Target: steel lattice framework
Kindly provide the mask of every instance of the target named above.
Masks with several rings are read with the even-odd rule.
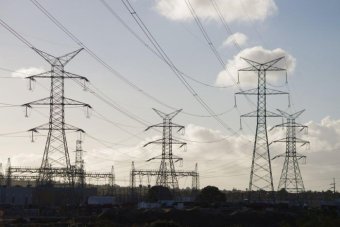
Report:
[[[75,167],[77,171],[76,172],[78,173],[75,180],[75,183],[82,187],[84,187],[85,183],[85,171],[84,166],[83,153],[84,151],[82,147],[82,140],[77,140],[76,143],[75,160]]]
[[[166,114],[158,110],[152,109],[163,119],[162,123],[150,126],[146,130],[146,131],[152,128],[162,128],[162,132],[163,136],[162,138],[148,143],[144,145],[144,147],[153,144],[162,144],[162,154],[146,161],[149,161],[159,159],[161,160],[159,171],[158,170],[156,184],[161,186],[168,187],[175,189],[178,188],[178,181],[177,177],[174,163],[183,160],[183,159],[177,156],[173,155],[173,144],[177,144],[181,147],[185,146],[187,143],[174,139],[172,135],[172,129],[177,127],[178,131],[184,130],[184,126],[179,125],[172,122],[172,120],[181,110],[175,111],[169,114]]]
[[[71,165],[70,168],[62,167],[51,167],[44,170],[49,177],[55,180],[50,182],[55,185],[60,184],[64,186],[69,182],[67,181],[69,176],[71,177],[74,184],[70,185],[77,187],[85,188],[87,184],[93,184],[94,179],[98,184],[102,184],[109,185],[110,189],[114,189],[115,183],[115,178],[114,167],[113,165],[110,172],[90,172],[85,170],[85,167],[83,157],[82,140],[77,140],[76,142],[75,161],[74,165]],[[25,182],[26,181],[30,183],[35,181],[38,185],[40,182],[38,181],[41,173],[41,168],[23,167],[12,167],[9,158],[6,170],[6,182],[7,186],[11,186],[13,180]],[[113,192],[113,190],[110,191]]]
[[[197,167],[197,163],[194,171],[175,171],[175,163],[179,161],[183,161],[183,159],[177,156],[173,155],[173,144],[176,144],[182,147],[186,145],[186,143],[173,138],[172,133],[173,128],[176,128],[178,132],[183,131],[185,127],[172,122],[172,120],[181,110],[175,111],[169,114],[166,114],[158,110],[153,109],[163,120],[163,122],[155,125],[153,125],[147,128],[146,131],[152,128],[162,128],[162,138],[148,143],[144,145],[144,147],[153,144],[158,144],[162,145],[162,154],[146,161],[156,160],[160,159],[161,161],[160,166],[158,170],[146,170],[136,169],[132,161],[132,167],[130,175],[130,182],[132,190],[136,187],[136,177],[139,177],[139,182],[141,186],[144,177],[147,177],[148,186],[152,185],[151,184],[151,178],[156,178],[156,185],[158,185],[171,188],[175,190],[179,188],[178,179],[182,177],[192,177],[192,189],[194,190],[199,188],[199,175]]]
[[[31,48],[51,65],[51,70],[43,73],[27,77],[31,83],[33,81],[40,78],[46,78],[51,80],[50,87],[50,96],[39,100],[24,104],[22,105],[26,107],[26,113],[28,108],[32,108],[32,106],[41,106],[48,105],[50,109],[49,119],[48,123],[29,130],[32,134],[32,141],[33,139],[33,134],[41,130],[47,130],[48,132],[46,143],[40,169],[38,180],[38,184],[45,184],[52,181],[50,168],[58,168],[65,169],[65,176],[70,183],[72,183],[71,166],[65,131],[76,131],[83,132],[83,130],[65,123],[65,106],[79,106],[87,108],[92,108],[88,104],[64,97],[65,89],[65,79],[81,80],[85,83],[88,78],[64,71],[64,67],[83,49],[80,49],[59,57],[55,57],[33,47]]]
[[[83,171],[81,172],[73,166],[70,168],[59,168],[55,167],[46,169],[47,174],[51,176],[51,179],[67,179],[68,176],[73,176],[78,177],[76,176],[82,175],[87,182],[89,182],[92,180],[101,180],[105,183],[113,187],[115,183],[115,176],[113,171],[107,173],[97,172],[89,172]],[[11,186],[11,180],[24,181],[38,181],[41,173],[41,168],[24,167],[20,167],[10,166],[7,170],[7,186]],[[58,181],[54,181],[53,184],[63,184],[66,182]]]
[[[142,185],[145,176],[147,181],[147,185],[150,186],[151,184],[151,178],[155,177],[158,178],[159,176],[159,170],[149,170],[135,169],[134,162],[132,162],[132,165],[130,177],[130,183],[132,190],[136,187],[136,184],[138,181],[139,185]],[[194,171],[176,171],[175,174],[176,179],[184,177],[191,177],[192,179],[192,190],[198,190],[199,188],[199,176],[197,163],[196,163]],[[169,175],[174,174],[170,171],[167,171],[163,173]],[[135,178],[138,177],[138,179]]]
[[[300,124],[295,122],[296,118],[300,116],[305,110],[302,110],[293,114],[289,114],[281,110],[278,110],[282,116],[286,119],[286,122],[275,126],[272,128],[279,127],[286,127],[286,137],[282,139],[276,140],[271,143],[281,142],[286,144],[286,151],[284,155],[278,155],[273,158],[274,159],[278,157],[283,157],[285,158],[278,187],[278,191],[283,188],[287,191],[293,193],[297,193],[304,192],[305,190],[299,165],[299,160],[307,157],[297,153],[297,144],[301,144],[302,147],[310,142],[296,137],[297,132],[295,131],[298,129],[302,130],[307,128],[307,126]]]
[[[267,95],[280,95],[284,94],[288,95],[289,93],[267,88],[267,72],[272,71],[285,71],[285,69],[276,66],[274,65],[285,57],[281,57],[264,63],[260,63],[247,59],[241,58],[251,66],[239,70],[239,72],[257,72],[258,82],[257,88],[247,90],[235,93],[235,95],[257,95],[257,110],[241,116],[241,120],[244,117],[256,117],[257,119],[256,131],[252,159],[249,187],[249,194],[251,200],[251,192],[255,190],[262,191],[269,191],[274,192],[272,172],[267,130],[267,117],[281,117],[281,115],[275,113],[267,110]]]

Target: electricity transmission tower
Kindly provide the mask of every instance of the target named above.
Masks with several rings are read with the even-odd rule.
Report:
[[[276,142],[286,143],[286,151],[284,155],[278,155],[273,158],[274,159],[278,157],[283,157],[285,158],[278,187],[278,190],[284,188],[287,192],[296,193],[304,192],[305,190],[304,185],[301,174],[298,161],[303,158],[304,160],[307,156],[299,155],[297,152],[297,144],[301,144],[302,147],[310,142],[296,137],[297,132],[295,131],[298,129],[302,130],[307,128],[307,126],[300,124],[295,122],[296,118],[300,116],[305,110],[302,110],[293,114],[289,114],[281,110],[278,110],[282,116],[286,119],[286,122],[275,126],[272,128],[279,127],[286,127],[286,136],[285,138],[273,141],[272,143],[278,143]]]
[[[82,148],[82,140],[77,140],[76,142],[75,161],[75,165],[76,179],[75,178],[76,183],[81,187],[84,187],[85,185],[85,172],[83,154],[84,150]]]
[[[333,178],[333,183],[330,184],[331,186],[330,190],[334,191],[333,192],[334,195],[336,192],[336,185],[335,178]]]
[[[163,136],[162,138],[148,143],[144,145],[144,147],[150,144],[162,144],[162,154],[146,161],[149,161],[159,159],[161,160],[161,162],[158,173],[156,184],[166,187],[170,187],[173,189],[178,189],[178,181],[175,168],[174,163],[178,161],[182,161],[183,159],[174,155],[172,151],[173,144],[177,144],[181,147],[185,146],[186,143],[172,138],[172,129],[177,127],[178,131],[182,131],[185,127],[172,122],[172,120],[181,110],[175,111],[169,114],[166,114],[158,110],[152,109],[163,119],[162,123],[150,126],[146,130],[146,131],[152,128],[162,128],[162,132]]]
[[[49,106],[50,111],[49,122],[45,124],[29,130],[32,134],[42,130],[47,130],[48,132],[46,143],[40,169],[38,180],[38,184],[46,184],[52,182],[52,171],[49,170],[54,167],[66,169],[66,179],[69,183],[73,183],[70,159],[69,154],[66,137],[66,131],[74,131],[83,132],[83,130],[65,123],[65,106],[80,106],[88,109],[92,107],[85,103],[64,97],[65,89],[65,79],[82,80],[84,83],[88,81],[86,77],[81,76],[64,71],[64,67],[83,49],[80,49],[57,58],[33,47],[31,48],[51,65],[51,70],[43,73],[27,77],[31,82],[41,78],[45,78],[50,79],[50,96],[39,100],[24,104],[27,113],[27,108],[32,108],[32,106]]]
[[[276,66],[274,65],[285,57],[281,57],[264,63],[259,63],[248,59],[242,58],[243,60],[247,62],[250,66],[239,70],[239,72],[257,72],[258,82],[257,88],[247,90],[235,93],[235,95],[257,95],[257,110],[240,116],[243,117],[257,117],[257,122],[256,131],[254,144],[252,160],[249,187],[249,200],[253,190],[274,192],[273,181],[269,148],[267,130],[267,117],[281,117],[280,115],[267,110],[267,95],[278,95],[287,94],[289,93],[267,88],[267,72],[276,71],[285,71],[285,69]]]

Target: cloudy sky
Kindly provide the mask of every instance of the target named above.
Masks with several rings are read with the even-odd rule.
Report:
[[[174,153],[184,158],[183,166],[177,165],[177,169],[192,170],[197,161],[199,167],[201,188],[210,184],[227,189],[248,187],[252,151],[255,129],[255,119],[244,119],[242,131],[239,125],[239,115],[256,109],[256,98],[237,97],[237,107],[234,107],[234,92],[256,86],[256,74],[240,74],[240,85],[237,85],[237,70],[245,66],[240,57],[248,58],[258,61],[267,61],[277,57],[286,56],[279,66],[287,68],[288,84],[285,83],[285,74],[268,74],[268,84],[270,88],[290,92],[291,107],[288,107],[287,97],[268,97],[268,108],[273,111],[281,109],[290,113],[306,109],[297,121],[309,126],[308,134],[301,132],[300,137],[311,141],[310,149],[300,148],[298,152],[307,156],[307,162],[300,165],[306,189],[327,191],[333,178],[340,175],[340,110],[338,102],[340,78],[338,54],[340,50],[340,3],[336,0],[324,2],[313,0],[294,1],[254,0],[146,0],[142,1],[130,0],[132,6],[171,62],[170,66],[157,56],[152,45],[135,21],[122,1],[91,1],[69,0],[51,1],[41,0],[37,1],[65,27],[75,38],[71,39],[35,6],[36,1],[0,0],[0,18],[37,48],[59,57],[84,45],[89,49],[83,51],[67,65],[66,70],[87,77],[90,81],[89,87],[96,91],[106,102],[83,89],[72,81],[67,81],[65,96],[89,103],[94,109],[90,118],[86,118],[84,110],[71,108],[66,111],[66,122],[86,130],[84,144],[86,168],[90,170],[107,171],[114,165],[118,184],[127,185],[131,163],[135,161],[137,168],[157,168],[158,162],[145,163],[147,159],[160,154],[160,146],[142,147],[149,141],[159,138],[160,133],[154,130],[144,131],[146,125],[156,124],[162,121],[153,111],[152,107],[168,113],[176,109],[184,109],[173,121],[186,126],[186,134],[175,136],[189,141],[186,151],[174,147]],[[12,158],[12,165],[29,166],[40,166],[46,135],[43,131],[32,144],[26,130],[48,122],[48,108],[37,108],[29,111],[29,117],[25,118],[23,109],[18,105],[49,96],[49,81],[40,80],[33,84],[33,90],[29,91],[27,82],[23,77],[49,70],[50,66],[38,55],[1,26],[0,31],[0,140],[1,162],[5,165],[8,157]],[[273,164],[274,185],[276,189],[284,159],[274,159]],[[68,139],[70,154],[74,161],[75,141],[78,135],[70,132]],[[284,144],[271,146],[271,156],[285,152]],[[285,132],[279,129],[269,132],[270,141],[280,138]],[[198,96],[211,108],[210,113],[197,101]],[[281,119],[270,119],[268,127],[281,123]],[[177,76],[176,72],[184,76],[188,90]],[[193,10],[201,22],[201,30],[192,15]],[[190,179],[179,181],[182,187],[190,185]],[[93,53],[104,62],[100,63],[89,53]],[[211,117],[212,113],[219,114],[218,119]]]

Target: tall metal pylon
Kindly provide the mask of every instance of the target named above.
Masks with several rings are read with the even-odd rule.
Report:
[[[262,191],[269,191],[274,192],[273,179],[272,174],[271,161],[269,149],[267,129],[267,117],[281,117],[281,115],[275,113],[267,110],[267,95],[278,95],[287,94],[289,93],[267,88],[267,72],[272,71],[285,71],[285,69],[276,66],[274,65],[285,57],[281,57],[264,63],[260,63],[247,59],[241,58],[251,66],[239,70],[239,72],[250,72],[252,71],[257,72],[258,82],[257,88],[247,90],[235,93],[235,95],[256,95],[257,97],[257,110],[241,116],[240,125],[242,117],[257,117],[257,122],[255,138],[253,152],[249,184],[249,199],[251,199],[251,192],[255,190]],[[236,104],[236,96],[235,97],[235,106]]]
[[[84,187],[85,185],[85,172],[83,155],[84,151],[82,147],[82,140],[78,139],[76,142],[75,161],[75,168],[76,178],[75,180],[77,184],[81,187]]]
[[[174,163],[178,161],[182,161],[183,159],[177,156],[173,155],[173,144],[177,144],[181,147],[185,146],[186,143],[172,138],[172,129],[177,127],[179,132],[184,129],[184,126],[173,123],[172,120],[181,110],[181,109],[168,114],[166,114],[158,110],[153,109],[163,120],[163,122],[155,125],[149,126],[145,131],[155,127],[162,128],[162,132],[163,136],[162,138],[148,143],[144,145],[144,147],[150,144],[162,144],[162,155],[154,157],[146,161],[160,159],[161,161],[156,182],[157,185],[160,185],[165,187],[169,187],[173,189],[177,189],[179,187]]]
[[[283,111],[278,109],[280,113],[287,121],[283,123],[275,126],[272,128],[281,127],[286,128],[286,137],[278,140],[273,141],[272,143],[278,143],[276,142],[286,143],[286,151],[284,155],[278,155],[273,158],[274,159],[278,157],[283,157],[285,158],[278,187],[278,191],[283,188],[288,192],[295,193],[305,192],[305,189],[298,161],[307,157],[299,154],[298,155],[296,145],[300,143],[302,147],[310,142],[296,137],[297,132],[295,131],[298,129],[303,130],[308,128],[307,126],[300,124],[295,121],[305,110],[302,110],[293,114],[289,114]]]
[[[41,106],[48,105],[50,110],[49,119],[48,123],[29,130],[32,134],[32,141],[33,139],[33,134],[41,130],[47,130],[48,132],[38,180],[38,184],[46,184],[52,181],[52,175],[50,169],[54,167],[61,168],[66,168],[67,172],[66,180],[70,183],[73,183],[70,159],[69,154],[66,137],[66,131],[76,131],[83,132],[83,130],[65,123],[65,106],[81,106],[88,109],[92,107],[88,104],[64,97],[65,89],[65,79],[81,80],[85,83],[88,81],[86,77],[81,76],[71,73],[65,71],[64,68],[82,49],[77,50],[59,57],[56,57],[32,47],[33,50],[37,53],[51,65],[51,70],[43,73],[27,77],[31,83],[33,81],[40,78],[46,78],[51,80],[50,85],[50,96],[39,100],[24,104],[27,114],[27,109],[35,105]]]

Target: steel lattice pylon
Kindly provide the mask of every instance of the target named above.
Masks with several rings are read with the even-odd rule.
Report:
[[[304,110],[297,112],[293,114],[289,114],[281,110],[278,110],[286,120],[286,122],[273,127],[286,127],[286,136],[285,138],[273,141],[273,143],[281,142],[286,143],[286,151],[284,155],[279,155],[274,157],[273,159],[279,157],[283,157],[285,158],[278,187],[278,190],[284,188],[287,192],[296,193],[304,192],[305,190],[304,185],[301,174],[298,161],[302,158],[306,157],[298,154],[297,153],[296,144],[302,144],[302,146],[309,144],[309,141],[303,140],[296,137],[296,129],[300,128],[302,130],[308,127],[306,126],[295,122],[295,119],[301,115],[304,111]]]
[[[161,163],[159,168],[158,175],[156,180],[156,184],[166,187],[170,187],[174,189],[178,189],[178,181],[177,177],[174,163],[178,161],[182,161],[183,159],[174,155],[172,151],[172,145],[177,143],[181,147],[187,144],[183,142],[172,138],[172,129],[177,127],[179,132],[184,129],[184,126],[179,125],[172,122],[172,120],[181,110],[175,111],[169,114],[166,114],[158,110],[153,109],[162,119],[163,117],[163,122],[149,127],[145,130],[149,130],[151,128],[158,127],[162,128],[163,138],[148,143],[144,145],[144,147],[150,144],[162,144],[162,154],[146,161],[156,160],[154,159],[160,159]]]
[[[90,105],[68,98],[64,97],[65,87],[64,85],[65,79],[79,79],[85,82],[88,81],[85,77],[74,74],[64,71],[64,66],[78,54],[83,49],[80,49],[59,57],[55,57],[33,47],[34,52],[35,51],[51,65],[51,70],[40,74],[27,77],[30,82],[34,81],[39,78],[46,78],[51,79],[50,90],[50,96],[46,98],[24,104],[27,114],[27,109],[35,105],[41,106],[44,105],[48,105],[50,109],[49,119],[48,123],[29,130],[32,134],[32,141],[33,139],[33,133],[37,132],[40,130],[47,130],[48,133],[39,175],[38,182],[40,184],[45,184],[51,182],[52,178],[50,169],[54,167],[61,168],[65,168],[69,170],[65,177],[68,182],[73,183],[70,159],[67,143],[65,131],[78,131],[83,132],[83,130],[67,124],[65,122],[65,106],[80,106],[88,108],[92,108]]]
[[[237,95],[241,94],[244,95],[257,95],[257,110],[240,116],[243,117],[257,117],[257,123],[256,130],[252,160],[249,187],[250,196],[253,190],[266,191],[274,192],[273,181],[269,148],[267,130],[267,117],[281,117],[281,115],[275,113],[267,110],[266,99],[267,95],[278,95],[287,94],[289,93],[267,88],[266,73],[269,71],[285,71],[285,69],[274,66],[277,63],[285,57],[281,57],[264,63],[259,63],[248,59],[242,58],[251,66],[239,70],[239,71],[248,72],[253,71],[257,72],[258,82],[257,88],[256,88],[235,93]]]
[[[82,140],[77,140],[76,142],[75,161],[75,168],[76,172],[75,181],[78,185],[78,186],[83,187],[85,186],[85,172],[83,155],[84,151],[82,147]]]

